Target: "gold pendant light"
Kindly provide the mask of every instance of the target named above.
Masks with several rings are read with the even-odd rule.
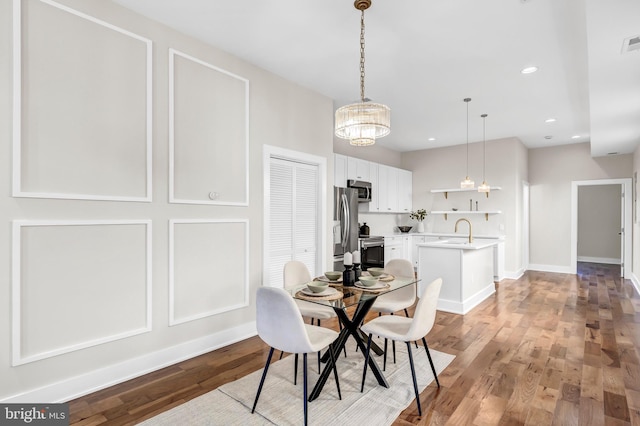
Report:
[[[374,145],[375,139],[383,137],[390,133],[390,108],[382,104],[370,102],[370,99],[365,98],[364,90],[365,68],[365,42],[364,33],[365,29],[364,18],[364,11],[371,6],[371,0],[355,0],[354,5],[356,9],[361,11],[360,54],[360,102],[355,103],[343,106],[336,110],[335,117],[335,133],[337,137],[350,140],[350,145],[361,146]]]
[[[483,182],[478,188],[478,192],[485,193],[488,198],[491,187],[486,183],[485,175],[486,169],[486,120],[487,114],[482,114],[481,116],[483,119]]]
[[[471,100],[471,98],[465,98],[464,101],[467,106],[467,122],[466,145],[466,178],[461,181],[460,185],[461,189],[473,189],[475,185],[474,181],[472,181],[469,177],[468,171],[469,157],[469,103]]]

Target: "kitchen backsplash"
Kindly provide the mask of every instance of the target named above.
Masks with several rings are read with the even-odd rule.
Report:
[[[441,233],[445,233],[449,234],[454,232],[455,224],[456,220],[461,217],[465,217],[472,222],[474,235],[485,235],[496,236],[505,234],[504,230],[500,230],[501,222],[501,215],[491,215],[487,222],[484,215],[459,215],[455,216],[449,215],[447,220],[444,219],[444,215],[433,215],[429,214],[424,222],[425,226],[425,232]],[[384,214],[359,212],[358,222],[362,224],[366,222],[370,228],[370,235],[388,235],[399,232],[396,227],[406,225],[415,227],[409,232],[413,233],[416,232],[417,222],[409,218],[409,214]],[[459,233],[464,234],[468,233],[468,229],[466,223],[459,226]]]

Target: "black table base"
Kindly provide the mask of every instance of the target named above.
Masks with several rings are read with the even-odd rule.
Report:
[[[334,308],[337,315],[343,326],[342,330],[333,345],[336,354],[340,353],[343,349],[349,336],[354,338],[363,357],[366,359],[366,354],[367,348],[364,341],[367,337],[360,331],[360,327],[371,307],[375,301],[377,297],[373,297],[359,303],[351,320],[347,315],[346,310],[339,308]],[[327,362],[314,388],[308,398],[309,402],[315,400],[320,394],[324,386],[330,375],[335,360],[331,359],[327,350],[323,356],[322,361]],[[368,363],[369,367],[380,385],[388,388],[389,385],[373,357],[369,357]],[[370,350],[374,350],[376,354],[381,355],[384,351],[373,342]]]

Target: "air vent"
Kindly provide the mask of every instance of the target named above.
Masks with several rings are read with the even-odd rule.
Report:
[[[633,36],[628,38],[624,40],[623,45],[622,52],[623,54],[635,51],[640,51],[640,35],[636,35],[638,36]]]

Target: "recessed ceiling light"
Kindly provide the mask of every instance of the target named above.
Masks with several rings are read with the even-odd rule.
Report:
[[[538,72],[538,67],[532,66],[531,67],[527,67],[521,70],[521,73],[524,74],[528,74],[535,73],[537,70]]]
[[[549,118],[545,120],[545,123],[551,123],[556,122],[556,119],[554,118]]]
[[[608,152],[607,155],[616,155],[620,153],[617,152]]]
[[[570,138],[575,139],[579,139],[580,137],[580,135],[574,135]]]
[[[431,137],[427,139],[429,140],[427,141],[434,141],[437,139],[433,137]]]
[[[548,140],[552,139],[552,136],[550,135],[545,136],[543,137]]]

